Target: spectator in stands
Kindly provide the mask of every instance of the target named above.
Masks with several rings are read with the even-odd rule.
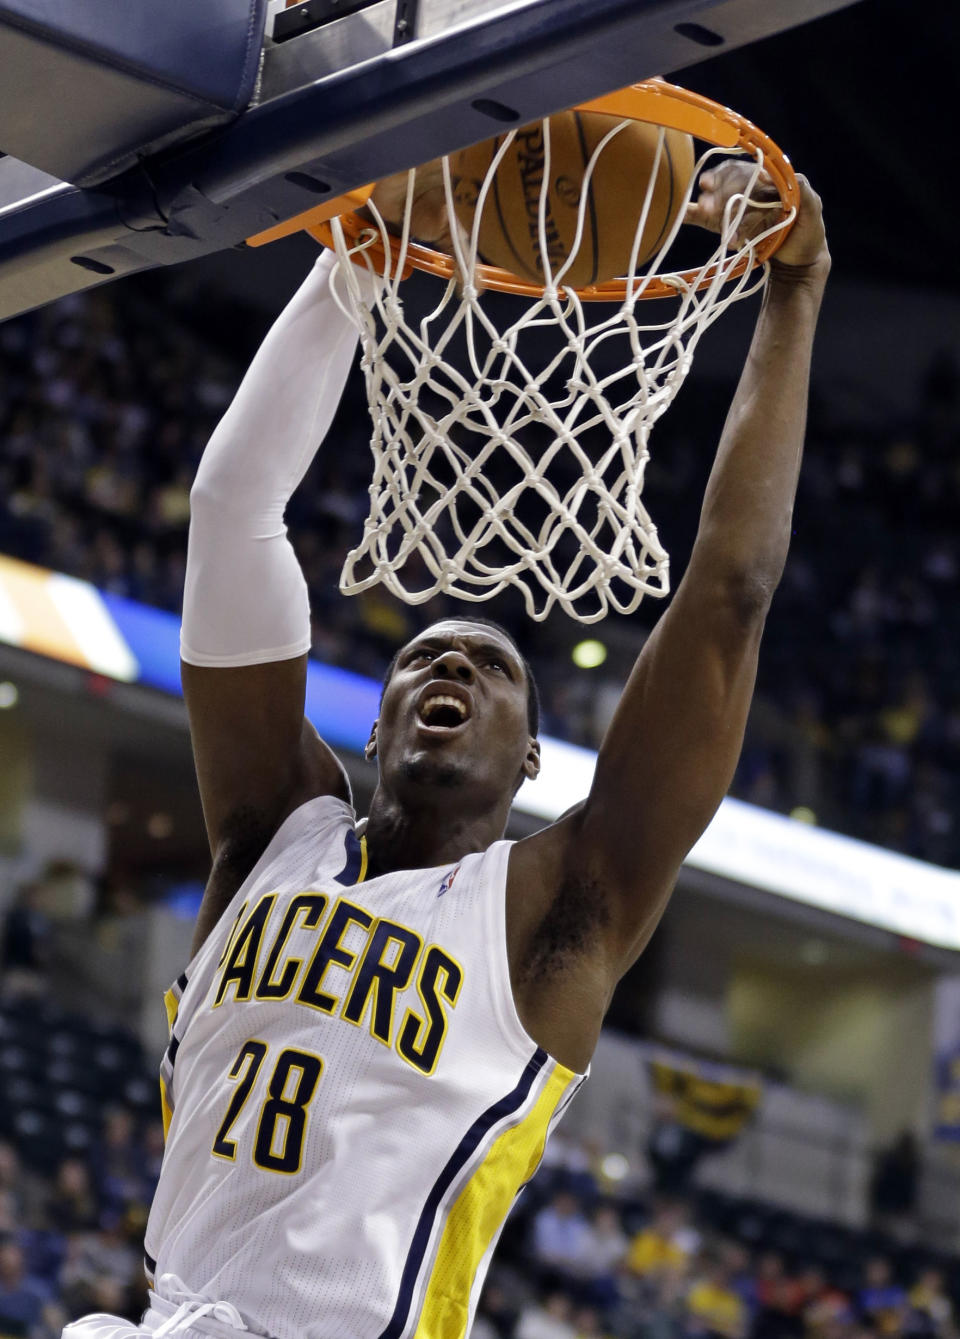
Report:
[[[762,1254],[758,1262],[756,1288],[757,1306],[752,1339],[799,1339],[803,1332],[803,1312],[807,1298],[804,1284],[798,1279],[788,1274],[783,1257],[776,1251],[767,1251]]]
[[[104,1297],[120,1298],[120,1314],[129,1314],[135,1285],[142,1274],[142,1254],[129,1242],[122,1217],[109,1226],[94,1231],[71,1233],[68,1238],[67,1257],[60,1274],[59,1284],[72,1315],[79,1315],[90,1310],[105,1310]]]
[[[903,1328],[908,1307],[905,1289],[894,1279],[891,1262],[886,1258],[877,1256],[868,1261],[865,1271],[864,1285],[859,1292],[856,1304],[858,1314],[862,1322],[871,1326],[879,1336],[897,1335]]]
[[[476,1339],[512,1339],[517,1320],[517,1308],[511,1301],[506,1288],[499,1283],[495,1264],[485,1285],[479,1304],[477,1317],[471,1336],[476,1335]],[[476,1325],[482,1322],[479,1332]]]
[[[930,1335],[932,1339],[953,1339],[956,1333],[953,1304],[945,1288],[943,1272],[935,1268],[924,1269],[907,1297],[913,1316],[908,1324],[908,1329],[911,1334],[922,1333]]]
[[[686,1310],[686,1296],[689,1284],[688,1272],[690,1261],[686,1256],[682,1263],[665,1267],[644,1276],[628,1276],[624,1283],[627,1300],[623,1316],[628,1331],[641,1333],[644,1339],[683,1339]]]
[[[586,1282],[581,1295],[594,1306],[605,1310],[615,1305],[619,1295],[617,1277],[626,1255],[629,1243],[622,1227],[618,1211],[613,1204],[602,1204],[595,1209],[588,1226],[588,1231],[580,1253],[579,1274]]]
[[[94,1274],[86,1281],[85,1294],[88,1300],[83,1304],[82,1312],[92,1311],[121,1316],[132,1321],[138,1321],[143,1310],[143,1304],[139,1299],[134,1303],[131,1288],[109,1274]],[[73,1315],[78,1315],[75,1309]]]
[[[28,1219],[19,1225],[19,1229],[15,1234],[23,1252],[28,1276],[41,1282],[53,1293],[66,1255],[67,1240],[63,1234],[47,1227],[33,1225],[38,1220]]]
[[[582,1257],[590,1239],[590,1227],[575,1196],[566,1191],[561,1191],[535,1217],[533,1227],[533,1253],[538,1263],[545,1269],[546,1277],[558,1280],[569,1274],[579,1276]]]
[[[13,1339],[17,1336],[29,1336],[31,1330],[40,1320],[44,1305],[50,1298],[50,1290],[42,1281],[28,1275],[23,1251],[13,1236],[8,1235],[0,1239],[0,1334],[6,1339]]]
[[[79,1232],[96,1228],[100,1220],[100,1205],[92,1184],[90,1172],[86,1164],[78,1158],[66,1158],[57,1167],[52,1192],[45,1205],[45,1219],[51,1228],[64,1233]]]
[[[576,1310],[573,1319],[573,1329],[577,1339],[609,1339],[602,1321],[601,1314],[595,1309],[591,1307],[581,1307]]]
[[[656,1094],[653,1118],[646,1151],[652,1174],[655,1193],[668,1196],[682,1196],[688,1191],[694,1170],[708,1143],[702,1137],[677,1120],[675,1099],[669,1094]]]
[[[128,1204],[139,1202],[145,1194],[142,1150],[137,1139],[133,1115],[127,1107],[113,1106],[106,1113],[101,1142],[95,1149],[92,1158],[95,1180],[103,1214],[110,1217],[121,1216]]]
[[[624,1263],[627,1270],[639,1276],[647,1276],[684,1269],[699,1244],[697,1233],[689,1226],[687,1206],[682,1201],[662,1200],[656,1203],[650,1222],[633,1237]]]
[[[0,1140],[0,1193],[4,1198],[4,1204],[18,1226],[33,1217],[38,1203],[44,1192],[34,1176],[24,1171],[19,1155],[14,1145],[6,1140]]]
[[[910,1233],[916,1206],[919,1160],[916,1137],[909,1131],[904,1131],[889,1148],[881,1149],[876,1153],[870,1187],[870,1207],[874,1225],[880,1230],[888,1231],[901,1238]]]
[[[523,1308],[518,1319],[515,1339],[576,1339],[576,1333],[573,1326],[573,1310],[570,1298],[558,1290],[549,1294],[542,1303],[533,1303]]]
[[[824,1271],[818,1266],[809,1266],[803,1273],[800,1281],[805,1291],[805,1299],[803,1309],[803,1324],[807,1339],[839,1339],[850,1327],[854,1319],[854,1313],[849,1297],[830,1283]]]
[[[2,954],[0,958],[0,979],[3,997],[38,996],[44,992],[50,952],[50,924],[44,907],[42,883],[30,881],[20,885],[5,916],[2,931]]]
[[[692,1339],[746,1339],[748,1314],[743,1302],[731,1285],[729,1270],[720,1255],[706,1250],[698,1258],[694,1266],[692,1281],[686,1296],[686,1315],[685,1333]]]
[[[39,1319],[30,1332],[30,1339],[61,1339],[63,1327],[68,1323],[71,1317],[61,1303],[54,1301],[49,1301],[43,1305]]]
[[[751,1324],[758,1308],[757,1285],[749,1251],[741,1242],[728,1238],[723,1238],[717,1244],[717,1251],[727,1271],[728,1286],[740,1299]]]

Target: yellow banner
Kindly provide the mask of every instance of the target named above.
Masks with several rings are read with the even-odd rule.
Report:
[[[718,1065],[703,1066],[692,1060],[660,1058],[649,1061],[652,1082],[656,1093],[673,1098],[676,1118],[686,1128],[712,1141],[727,1142],[737,1137],[755,1112],[762,1094],[762,1086],[758,1079],[741,1075],[731,1070],[726,1075]]]

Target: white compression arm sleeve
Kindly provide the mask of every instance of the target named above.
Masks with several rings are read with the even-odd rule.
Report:
[[[330,276],[336,257],[326,250],[269,332],[205,450],[191,492],[191,514],[181,636],[181,658],[194,665],[220,667],[251,665],[296,657],[309,650],[311,635],[307,586],[286,531],[283,512],[304,475],[335,414],[356,348],[357,332],[330,294]]]

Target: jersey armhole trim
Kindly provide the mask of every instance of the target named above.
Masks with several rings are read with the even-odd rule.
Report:
[[[366,836],[359,836],[354,828],[347,828],[344,841],[346,863],[341,871],[334,877],[334,881],[344,886],[356,886],[365,882],[368,868],[368,856]]]

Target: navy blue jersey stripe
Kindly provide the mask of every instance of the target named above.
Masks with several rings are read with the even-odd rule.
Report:
[[[519,1082],[513,1090],[481,1114],[464,1136],[432,1187],[418,1221],[404,1267],[396,1306],[392,1318],[378,1339],[398,1339],[407,1323],[416,1283],[423,1263],[435,1219],[443,1199],[458,1174],[474,1153],[484,1137],[493,1126],[523,1106],[537,1076],[549,1058],[543,1049],[537,1048],[524,1070]]]
[[[353,829],[349,829],[346,834],[345,841],[345,852],[346,862],[344,867],[336,877],[336,882],[346,886],[356,885],[362,865],[362,849],[360,840]]]

